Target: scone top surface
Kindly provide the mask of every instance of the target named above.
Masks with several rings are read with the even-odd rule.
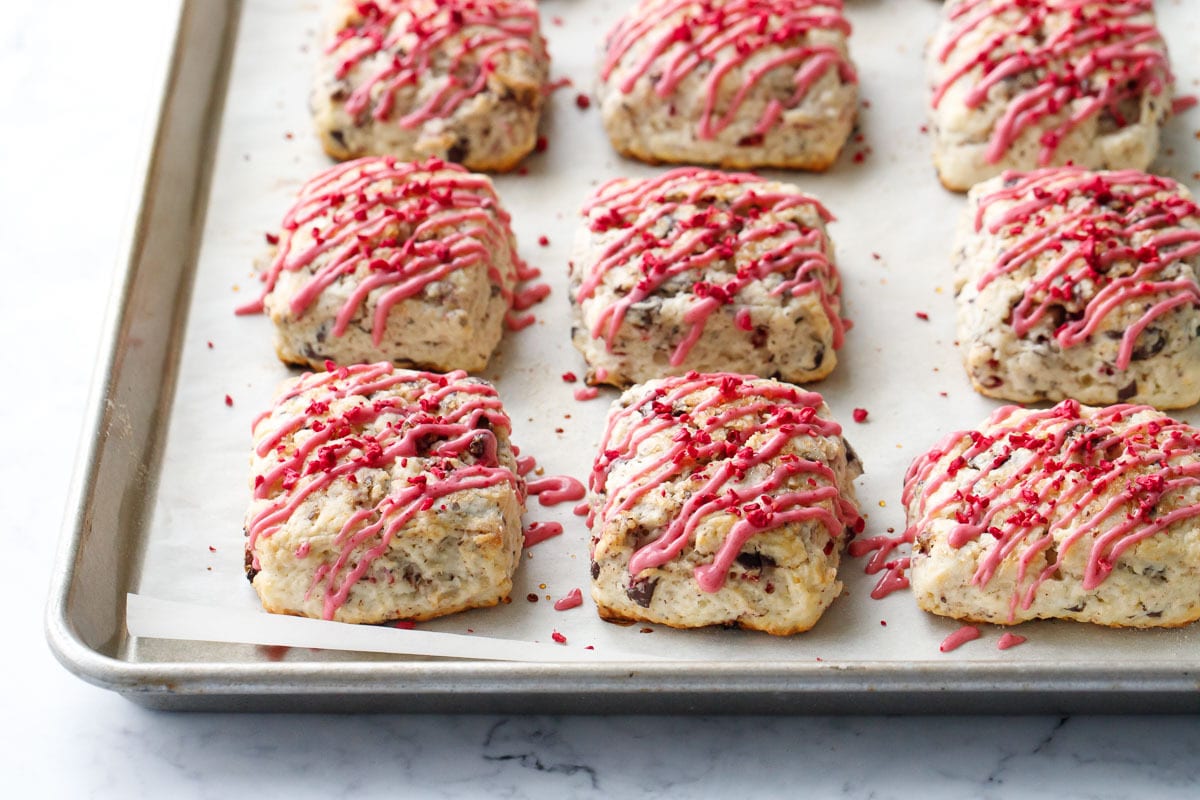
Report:
[[[1134,171],[1094,172],[1067,167],[1003,175],[973,188],[960,230],[957,270],[958,338],[971,379],[983,394],[1024,402],[1069,397],[1095,405],[1130,400],[1166,408],[1187,407],[1200,399],[1200,210],[1185,188],[1168,179]]]
[[[655,621],[682,628],[724,623],[783,635],[809,629],[842,589],[836,572],[846,532],[862,530],[852,481],[862,471],[819,395],[784,383],[736,374],[691,374],[631,387],[612,407],[590,481],[593,595],[604,618]]]
[[[548,70],[548,56],[539,28],[537,5],[531,0],[338,0],[328,43],[322,58],[313,100],[315,121],[327,153],[342,160],[365,155],[392,155],[410,160],[435,156],[462,163],[472,169],[505,171],[512,168],[534,148]]]
[[[911,583],[920,607],[935,613],[975,621],[1010,623],[1037,618],[1064,618],[1116,626],[1146,627],[1183,625],[1200,616],[1200,432],[1149,407],[1123,404],[1093,409],[1069,399],[1047,410],[1027,410],[1012,405],[997,410],[979,429],[952,434],[914,462],[905,478],[904,496],[913,544]]]
[[[603,120],[614,145],[621,153],[650,162],[700,163],[739,168],[771,166],[823,170],[834,162],[852,127],[857,109],[857,78],[845,44],[851,27],[842,14],[842,0],[642,0],[611,30],[607,38],[601,68],[600,103]]]
[[[571,262],[571,297],[577,316],[572,339],[589,364],[589,382],[622,385],[690,371],[733,371],[799,382],[821,379],[833,370],[846,327],[841,317],[841,283],[825,222],[833,218],[818,201],[788,184],[767,181],[754,175],[680,167],[648,180],[618,179],[602,185],[586,203]]]
[[[352,622],[380,622],[399,618],[424,619],[472,607],[493,605],[508,594],[520,550],[524,489],[509,442],[510,423],[492,386],[459,372],[442,375],[397,369],[384,362],[305,374],[282,384],[274,407],[255,421],[252,466],[253,499],[246,518],[248,576],[268,611]]]
[[[307,182],[283,220],[277,246],[265,273],[266,291],[262,304],[276,325],[278,354],[283,361],[320,369],[327,359],[342,364],[389,360],[401,365],[443,370],[482,370],[500,339],[518,279],[525,268],[519,258],[508,214],[501,206],[489,179],[435,158],[413,164],[388,157],[370,157],[335,166]]]
[[[1172,79],[1164,43],[1156,27],[1152,0],[950,0],[944,7],[945,18],[929,49],[935,158],[943,184],[960,192],[1006,169],[1026,169],[1071,163],[1091,168],[1146,168],[1158,152],[1159,128],[1171,111]]]

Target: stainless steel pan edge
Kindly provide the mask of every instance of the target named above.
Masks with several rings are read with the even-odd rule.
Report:
[[[143,523],[142,512],[155,487],[155,455],[162,433],[158,410],[172,391],[178,336],[139,338],[138,319],[147,301],[170,296],[170,321],[158,325],[177,333],[184,318],[211,170],[211,159],[240,7],[238,0],[184,0],[172,57],[165,75],[157,123],[147,141],[140,201],[108,308],[102,343],[104,356],[97,369],[47,610],[47,638],[58,660],[81,678],[149,707],[176,710],[655,713],[671,712],[744,713],[1163,712],[1200,712],[1200,664],[1163,666],[1124,661],[1101,665],[1054,664],[1035,668],[999,663],[694,663],[573,665],[472,662],[306,663],[142,663],[124,659],[124,595],[137,568],[139,538],[121,533]],[[111,607],[86,604],[97,592],[112,597]],[[139,397],[138,386],[159,386],[162,393]]]
[[[143,135],[141,175],[123,249],[108,299],[78,456],[70,486],[46,612],[46,636],[52,652],[65,667],[91,683],[123,693],[154,681],[147,670],[113,657],[124,640],[124,597],[136,559],[118,532],[121,525],[138,525],[140,511],[153,492],[154,446],[161,436],[157,396],[139,395],[131,375],[140,371],[169,398],[173,377],[175,337],[139,337],[136,304],[155,300],[145,284],[167,287],[171,305],[172,330],[181,326],[206,199],[213,145],[241,0],[181,0],[156,107]],[[80,582],[107,583],[103,590],[114,596],[115,613],[97,621],[95,607],[80,611]],[[192,245],[186,249],[170,246],[181,238]]]

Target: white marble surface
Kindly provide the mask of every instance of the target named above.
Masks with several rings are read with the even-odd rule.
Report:
[[[1195,718],[689,718],[306,717],[166,714],[146,711],[70,676],[50,655],[42,635],[43,604],[102,318],[103,308],[139,162],[138,145],[171,29],[170,2],[131,0],[102,4],[79,0],[47,4],[9,0],[0,21],[0,309],[0,335],[9,356],[0,402],[0,534],[9,564],[6,574],[8,645],[0,662],[0,678],[7,691],[0,718],[0,771],[6,797],[228,797],[260,786],[290,796],[618,797],[763,795],[768,796],[924,797],[1194,798],[1200,795],[1200,722]]]

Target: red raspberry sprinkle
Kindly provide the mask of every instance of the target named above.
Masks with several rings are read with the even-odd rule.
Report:
[[[544,235],[540,235],[537,241],[540,246],[545,247],[549,245],[550,241],[548,237]]]
[[[561,377],[563,381],[569,383],[573,383],[578,380],[577,376],[573,371],[568,371],[563,373]]]
[[[227,407],[233,407],[233,400],[230,395],[226,394],[224,398],[224,402]]]
[[[916,317],[924,321],[929,321],[929,316],[927,312],[922,311],[918,311],[914,313]]]
[[[857,423],[864,423],[868,417],[868,411],[863,408],[854,408],[852,414],[853,420]]]
[[[552,639],[557,643],[562,644],[566,644],[567,640],[565,636],[556,630],[552,634]]]
[[[278,244],[279,240],[279,236],[272,233],[268,232],[264,234],[265,241],[270,245],[274,245]]]
[[[584,110],[588,109],[591,105],[591,101],[588,95],[581,93],[575,97],[575,103],[579,109]]]

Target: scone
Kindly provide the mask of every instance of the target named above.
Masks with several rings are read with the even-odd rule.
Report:
[[[1145,169],[1157,155],[1160,129],[1172,107],[1172,81],[1165,44],[1156,27],[1152,0],[949,0],[944,7],[944,19],[928,50],[934,159],[942,184],[958,192],[1009,169],[1026,170],[1054,165],[1072,164],[1093,169]]]
[[[722,624],[786,635],[809,630],[842,590],[836,572],[847,535],[862,530],[853,483],[862,468],[819,395],[785,383],[736,374],[693,374],[635,385],[612,406],[590,481],[590,506],[592,595],[603,619],[657,622],[681,629]]]
[[[912,538],[911,585],[919,606],[928,612],[970,621],[1009,624],[1037,618],[1062,618],[1117,627],[1175,627],[1200,619],[1200,431],[1145,406],[1118,405],[1094,409],[1068,399],[1046,410],[1001,407],[977,430],[953,433],[912,464],[905,478],[904,496]]]
[[[690,371],[732,371],[798,382],[816,381],[833,371],[847,325],[840,315],[841,283],[825,224],[832,216],[818,201],[788,184],[770,182],[755,176],[681,167],[647,180],[618,179],[602,185],[585,205],[570,267],[570,294],[574,312],[573,341],[589,365],[588,382],[621,386]]]
[[[378,623],[396,619],[420,620],[497,603],[509,594],[521,547],[524,489],[509,441],[510,423],[492,386],[459,372],[442,375],[403,370],[381,363],[305,374],[282,384],[273,407],[255,421],[251,467],[253,498],[246,519],[246,573],[267,611],[355,623]]]
[[[665,162],[709,164],[732,168],[773,167],[824,170],[834,163],[855,122],[858,95],[857,76],[846,47],[851,27],[842,14],[842,0],[641,0],[609,33],[604,46],[598,93],[602,121],[617,152],[651,163]]]
[[[337,0],[328,41],[321,58],[311,103],[316,127],[326,153],[340,161],[366,155],[392,155],[409,161],[434,156],[483,171],[509,171],[535,147],[548,72],[548,57],[534,0],[378,0],[369,3]]]
[[[241,311],[265,309],[276,326],[276,354],[286,363],[320,369],[327,360],[342,364],[382,361],[442,371],[483,369],[502,336],[505,315],[511,307],[521,265],[508,214],[502,209],[489,179],[433,158],[421,163],[400,162],[390,157],[372,157],[335,166],[305,184],[294,206],[286,214],[264,278],[267,287],[260,304],[249,305]]]
[[[996,177],[970,191],[956,247],[957,339],[974,388],[986,395],[1024,403],[1071,398],[1098,406],[1126,400],[1167,408],[1189,407],[1200,400],[1200,213],[1187,190],[1173,181],[1135,171],[1095,172],[1067,167]]]

